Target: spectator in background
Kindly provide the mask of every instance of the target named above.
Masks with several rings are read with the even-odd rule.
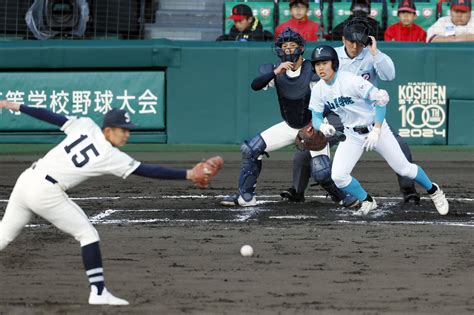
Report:
[[[426,42],[426,33],[421,27],[414,23],[414,21],[416,18],[416,8],[414,0],[401,0],[398,7],[398,14],[399,22],[388,27],[385,32],[384,39],[386,41],[413,42]]]
[[[342,40],[343,33],[345,25],[353,18],[365,18],[370,26],[371,30],[370,35],[375,37],[378,40],[384,40],[384,31],[378,22],[370,16],[371,8],[370,4],[370,0],[352,0],[350,11],[351,15],[344,21],[333,28],[332,35],[327,39],[336,40]]]
[[[291,19],[277,26],[275,30],[275,39],[288,27],[298,33],[307,41],[316,41],[319,39],[318,32],[319,25],[315,22],[308,19],[307,14],[309,9],[309,5],[308,0],[291,0],[289,4],[290,9]]]
[[[457,42],[474,41],[474,22],[471,16],[471,0],[451,0],[450,16],[440,17],[427,31],[427,42]]]
[[[224,34],[217,38],[217,41],[269,41],[273,40],[273,34],[268,31],[264,30],[261,23],[257,17],[253,16],[252,9],[248,6],[244,4],[239,4],[234,6],[232,10],[232,15],[228,18],[234,21],[234,24],[230,30],[229,34]]]

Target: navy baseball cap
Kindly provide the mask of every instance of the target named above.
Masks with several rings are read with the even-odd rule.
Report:
[[[132,123],[129,115],[126,111],[121,109],[113,108],[113,109],[106,113],[103,120],[102,129],[106,128],[107,127],[117,127],[127,129],[137,128],[135,127],[137,126]]]

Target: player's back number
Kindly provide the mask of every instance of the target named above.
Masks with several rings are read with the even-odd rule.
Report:
[[[80,168],[81,167],[82,167],[88,163],[90,159],[89,152],[93,153],[96,157],[99,156],[99,153],[92,142],[90,144],[86,146],[77,154],[72,155],[71,159],[75,166]],[[64,148],[66,153],[71,154],[72,149],[88,138],[88,136],[86,135],[81,135],[79,138],[70,144],[65,146]]]

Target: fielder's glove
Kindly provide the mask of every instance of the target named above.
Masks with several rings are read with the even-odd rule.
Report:
[[[374,149],[376,146],[379,139],[380,134],[381,130],[379,127],[376,127],[372,129],[368,135],[363,145],[363,149],[365,146],[366,150],[366,151],[370,151]]]
[[[336,129],[331,124],[327,123],[324,123],[320,125],[320,131],[327,137],[333,136],[336,132]]]
[[[215,156],[197,164],[190,170],[188,174],[188,178],[199,188],[208,188],[211,177],[215,176],[223,166],[224,162],[222,157],[218,156]]]
[[[298,149],[302,151],[307,150],[317,151],[321,150],[326,147],[327,143],[328,143],[327,139],[322,132],[316,130],[310,125],[300,129],[295,139],[295,144]]]

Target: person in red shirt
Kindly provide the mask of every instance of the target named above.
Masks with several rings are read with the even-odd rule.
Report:
[[[413,0],[401,0],[398,7],[398,17],[400,22],[392,25],[387,28],[384,34],[384,40],[387,41],[412,42],[426,42],[426,33],[421,27],[414,23],[414,21],[416,18],[416,8],[415,4]]]
[[[288,26],[294,31],[298,33],[307,41],[316,41],[319,39],[318,32],[319,25],[315,22],[308,19],[307,14],[309,9],[309,5],[308,0],[291,0],[289,4],[291,14],[292,18],[289,20],[277,26],[275,30],[275,38],[277,38]]]

